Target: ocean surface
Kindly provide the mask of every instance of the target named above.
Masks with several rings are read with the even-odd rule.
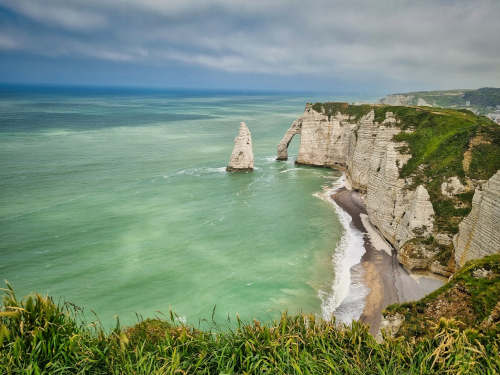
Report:
[[[171,308],[181,320],[197,325],[213,321],[222,325],[238,316],[243,320],[257,319],[267,321],[278,317],[282,311],[330,314],[341,298],[341,263],[349,237],[333,204],[320,197],[320,191],[338,182],[340,174],[332,170],[294,165],[299,140],[293,139],[288,162],[275,162],[277,144],[293,120],[301,114],[307,101],[326,100],[367,100],[363,96],[199,91],[168,91],[109,89],[3,87],[0,91],[0,279],[10,281],[19,296],[34,292],[53,295],[59,301],[69,301],[95,312],[106,328],[113,326],[117,314],[122,324],[133,324],[138,318],[168,315]],[[245,121],[252,132],[256,169],[253,173],[229,174],[225,170],[241,120]]]

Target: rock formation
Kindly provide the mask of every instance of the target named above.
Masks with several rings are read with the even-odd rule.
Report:
[[[500,252],[500,171],[498,171],[481,187],[476,188],[472,203],[472,209],[470,213],[459,225],[459,233],[454,237],[455,257],[456,264],[461,266],[467,261],[473,259]]]
[[[230,172],[245,171],[252,171],[254,168],[254,158],[253,154],[251,134],[245,122],[241,122],[238,135],[234,141],[234,146],[229,163],[226,170]]]
[[[285,135],[278,146],[278,151],[277,160],[287,160],[288,158],[288,147],[292,139],[296,134],[300,134],[301,130],[301,127],[302,123],[297,121],[294,121],[291,126],[287,131]]]
[[[287,146],[296,134],[300,135],[299,153],[296,162],[300,164],[333,167],[345,171],[348,184],[353,188],[364,193],[369,220],[394,247],[397,251],[400,262],[410,269],[426,269],[449,277],[452,270],[441,264],[435,259],[437,254],[436,249],[429,241],[434,241],[441,246],[451,246],[451,235],[437,231],[434,222],[434,209],[425,186],[421,184],[415,186],[411,177],[400,178],[400,170],[411,157],[408,153],[399,152],[407,143],[394,141],[394,136],[401,131],[394,114],[388,111],[381,122],[375,121],[375,113],[373,109],[366,114],[357,116],[340,113],[326,115],[315,110],[312,105],[307,105],[304,114],[294,121],[278,146],[278,160],[287,159]],[[492,207],[489,215],[485,213],[480,219],[496,223],[496,230],[487,234],[497,237],[496,242],[486,238],[483,243],[476,241],[478,247],[483,248],[489,240],[490,245],[496,244],[495,252],[499,252],[500,231],[498,227],[500,215],[499,206],[500,181],[489,183],[488,193],[483,193],[482,204],[475,198],[476,211],[483,210],[479,205]],[[463,188],[456,183],[455,178],[451,178],[442,188],[450,193],[463,192]],[[465,236],[465,227],[458,241],[463,244]],[[496,209],[492,204],[494,191],[496,189]],[[481,251],[474,250],[470,253],[477,257]]]
[[[395,248],[399,249],[408,241],[417,236],[432,232],[433,226],[432,217],[434,213],[427,190],[421,184],[415,191],[404,189],[408,182],[399,177],[398,165],[402,166],[410,157],[397,152],[398,144],[391,139],[401,130],[391,125],[397,121],[389,111],[381,125],[374,121],[374,111],[370,112],[357,121],[352,121],[349,116],[339,113],[330,117],[315,111],[309,104],[303,115],[293,123],[278,146],[278,159],[286,159],[286,148],[295,134],[300,134],[301,138],[297,163],[310,165],[336,167],[345,171],[348,182],[352,187],[366,193],[365,202],[370,221]]]

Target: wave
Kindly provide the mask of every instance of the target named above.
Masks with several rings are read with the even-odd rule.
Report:
[[[196,177],[204,175],[215,174],[222,174],[226,173],[226,167],[224,166],[222,167],[205,167],[185,169],[178,170],[178,171],[172,174],[161,176],[165,179],[167,179],[173,177],[185,175],[188,176],[194,176]]]
[[[351,269],[360,263],[362,257],[365,252],[364,244],[363,233],[351,225],[352,217],[338,205],[331,197],[336,191],[345,186],[345,176],[344,174],[330,187],[325,189],[321,192],[314,194],[317,197],[330,203],[334,206],[344,230],[342,237],[332,257],[332,263],[334,271],[334,279],[330,290],[326,291],[322,290],[319,291],[319,296],[322,302],[321,305],[322,317],[327,320],[331,319],[333,315],[337,315],[336,311],[346,299],[353,301],[363,300],[366,293],[364,286],[360,282],[359,277],[351,278]],[[350,320],[358,318],[364,306],[359,307],[359,302],[358,306],[346,316],[345,310],[342,313],[342,321],[350,322]]]
[[[302,169],[304,168],[289,168],[291,169],[287,169],[279,172],[280,174],[283,173],[287,173],[291,171],[303,170]]]

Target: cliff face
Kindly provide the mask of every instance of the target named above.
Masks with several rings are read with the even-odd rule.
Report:
[[[459,233],[454,237],[455,257],[456,263],[461,266],[469,260],[500,252],[500,171],[496,171],[498,172],[492,177],[482,187],[478,187],[475,192],[472,203],[472,209],[470,213],[459,225]]]
[[[384,117],[378,116],[378,121],[375,120],[377,107],[364,109],[364,112],[352,114],[333,110],[328,114],[315,110],[312,105],[308,104],[303,115],[295,120],[278,147],[278,159],[283,160],[287,158],[286,148],[295,134],[300,134],[301,138],[297,163],[318,166],[334,167],[345,171],[347,180],[352,187],[364,193],[366,207],[370,221],[393,246],[397,251],[400,262],[410,269],[427,269],[446,276],[450,276],[453,266],[450,262],[438,262],[438,255],[451,247],[451,234],[440,230],[435,223],[435,212],[429,192],[424,183],[419,183],[414,176],[401,177],[401,170],[411,157],[410,153],[400,151],[409,149],[407,143],[395,141],[394,136],[402,132],[399,119],[390,111],[384,112]],[[500,217],[498,209],[493,215]],[[500,204],[497,196],[497,209]],[[483,247],[484,243],[477,246]]]
[[[226,170],[230,172],[243,171],[252,171],[254,167],[254,158],[253,154],[251,133],[245,123],[241,121],[238,135],[234,141],[234,146],[230,160]]]

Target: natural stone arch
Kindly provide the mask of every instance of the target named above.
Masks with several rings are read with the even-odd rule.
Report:
[[[299,119],[294,121],[281,140],[277,148],[277,160],[288,160],[288,148],[294,136],[301,133],[302,125],[302,121],[303,120]]]

